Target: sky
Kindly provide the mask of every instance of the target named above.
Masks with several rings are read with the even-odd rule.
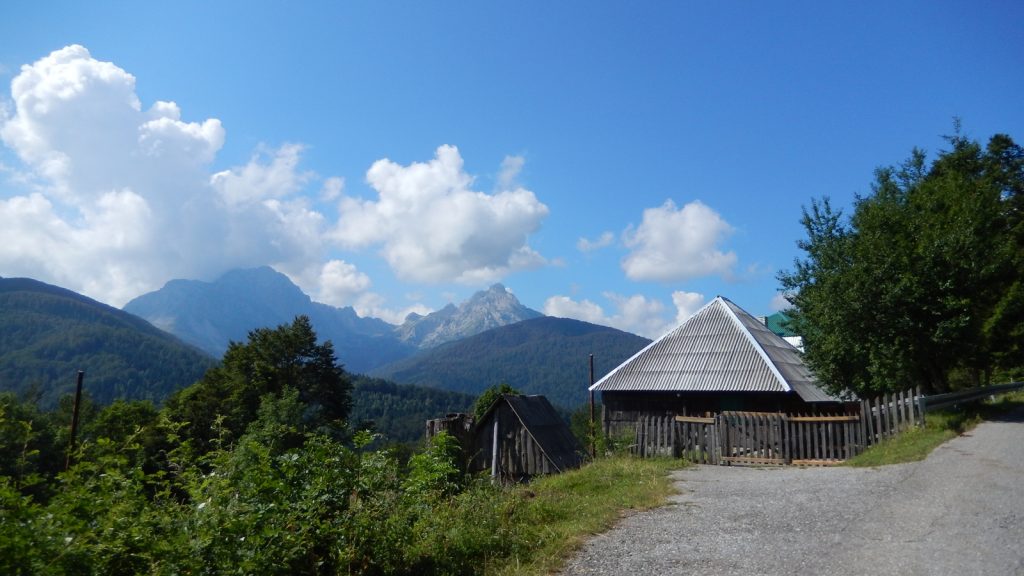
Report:
[[[801,208],[826,195],[848,214],[857,195],[870,194],[874,169],[902,162],[916,146],[935,156],[959,117],[965,135],[982,141],[999,132],[1024,141],[1024,3],[1016,2],[413,2],[48,2],[11,0],[0,9],[0,277],[30,277],[68,288],[117,307],[176,278],[211,280],[233,268],[269,265],[286,274],[314,299],[398,324],[410,312],[428,313],[500,281],[530,308],[657,337],[719,294],[758,316],[784,308],[776,275],[799,258]]]

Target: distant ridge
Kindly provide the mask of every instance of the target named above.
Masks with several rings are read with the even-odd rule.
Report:
[[[410,356],[417,351],[480,333],[488,329],[542,316],[542,314],[523,305],[502,285],[496,284],[459,305],[452,304],[425,316],[410,314],[402,325],[397,327],[377,318],[361,318],[352,307],[338,308],[313,301],[284,274],[266,266],[260,268],[231,270],[212,282],[193,280],[171,280],[158,290],[138,297],[126,304],[124,310],[141,317],[219,359],[231,341],[244,341],[249,331],[263,327],[272,327],[292,321],[296,315],[308,315],[321,340],[331,340],[340,361],[349,372],[363,373]]]
[[[204,350],[216,357],[220,357],[231,341],[245,341],[249,331],[264,327],[272,327],[290,322],[298,315],[308,315],[321,341],[331,340],[340,361],[349,372],[362,372],[391,361],[408,356],[415,348],[400,341],[394,334],[394,326],[376,318],[362,318],[350,307],[338,308],[313,301],[286,276],[269,267],[264,267],[229,271],[213,282],[193,280],[172,280],[159,290],[140,296],[126,304],[124,310],[145,318],[155,325]]]
[[[43,406],[53,406],[62,395],[73,391],[77,370],[86,371],[86,391],[94,399],[103,403],[118,399],[149,399],[159,402],[170,393],[199,379],[214,362],[212,358],[137,317],[69,290],[27,278],[0,278],[0,390],[32,396]]]
[[[599,378],[650,343],[649,339],[612,328],[564,318],[540,317],[488,330],[461,340],[450,342],[372,371],[372,375],[390,379],[396,382],[441,388],[476,395],[493,384],[507,383],[527,394],[545,394],[553,404],[571,409],[587,401],[589,380],[588,355],[595,355],[595,378]]]

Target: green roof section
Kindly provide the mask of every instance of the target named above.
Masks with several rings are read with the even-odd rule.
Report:
[[[789,337],[798,336],[800,335],[788,328],[789,317],[781,311],[766,317],[765,324],[770,331],[781,337]]]

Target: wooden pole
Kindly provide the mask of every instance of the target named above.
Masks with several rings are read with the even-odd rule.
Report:
[[[498,437],[499,433],[498,409],[495,409],[494,416],[495,418],[493,430],[492,449],[492,467],[491,472],[492,480],[496,481],[498,476],[499,460],[499,441]]]
[[[80,406],[84,375],[84,371],[79,370],[77,374],[76,394],[73,406],[73,410],[70,434],[70,440],[66,460],[65,472],[69,469],[73,458],[73,453],[75,448],[77,431],[79,420]]]
[[[596,434],[595,411],[594,391],[590,388],[589,393],[590,423],[591,457],[596,459]],[[594,386],[594,354],[589,354],[589,375],[590,387]]]

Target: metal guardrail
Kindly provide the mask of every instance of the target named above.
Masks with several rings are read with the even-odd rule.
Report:
[[[920,408],[922,414],[931,411],[979,400],[997,394],[1024,389],[1024,382],[1009,383],[943,394],[928,396],[920,396],[918,400]]]

